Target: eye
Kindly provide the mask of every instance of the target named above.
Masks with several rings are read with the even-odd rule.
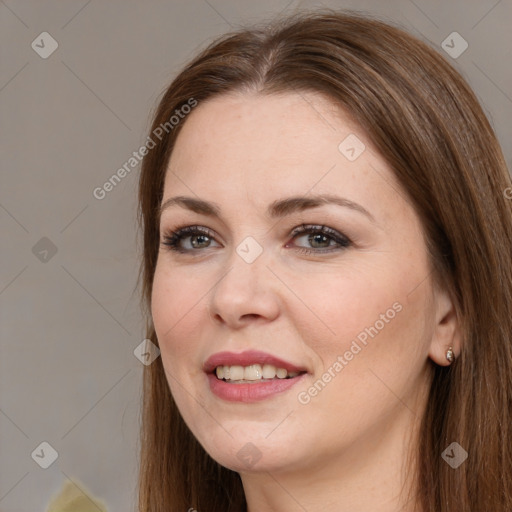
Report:
[[[321,254],[346,249],[353,243],[346,236],[335,230],[326,226],[320,225],[308,225],[304,224],[293,229],[290,235],[295,241],[294,245],[286,244],[287,248],[291,247],[303,254]],[[200,252],[201,249],[207,249],[222,246],[215,239],[215,234],[208,228],[201,226],[187,226],[165,233],[162,238],[162,245],[173,251],[184,253]]]
[[[351,241],[346,236],[331,228],[321,225],[308,225],[304,224],[294,229],[291,234],[294,238],[295,242],[292,247],[296,247],[302,254],[312,254],[325,253],[345,249],[351,245]]]
[[[163,236],[162,244],[172,250],[183,253],[218,246],[217,242],[215,242],[213,232],[207,228],[200,226],[187,226],[167,233]]]

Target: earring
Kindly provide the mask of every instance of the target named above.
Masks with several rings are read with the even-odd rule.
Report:
[[[446,354],[446,358],[449,362],[451,364],[455,359],[454,353],[452,348],[451,346],[447,349]]]

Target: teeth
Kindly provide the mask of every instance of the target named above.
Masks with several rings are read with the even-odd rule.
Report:
[[[264,364],[263,367],[262,374],[263,372],[263,378],[268,379],[273,379],[276,375],[277,370],[275,366],[268,364]]]
[[[252,381],[259,380],[262,378],[262,369],[261,365],[257,364],[256,364],[245,367],[243,370],[243,379]],[[240,379],[236,379],[230,376],[230,380],[242,380]]]
[[[276,373],[278,378],[282,378],[281,379],[286,377],[288,373],[286,369],[278,368]]]
[[[228,368],[228,374],[230,379],[233,380],[240,380],[244,379],[244,367],[240,366],[233,366],[229,367],[225,366],[224,369]]]
[[[289,372],[283,368],[278,368],[269,364],[260,365],[259,363],[244,367],[239,365],[229,366],[218,366],[215,371],[217,378],[232,381],[256,381],[264,379],[272,379],[277,378],[282,379],[296,377],[300,372]]]

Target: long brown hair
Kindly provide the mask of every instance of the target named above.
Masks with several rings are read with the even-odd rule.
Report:
[[[218,38],[185,67],[164,93],[154,116],[151,134],[160,133],[155,147],[144,157],[139,186],[139,217],[143,234],[142,288],[147,320],[147,337],[158,344],[150,314],[151,292],[159,245],[158,210],[162,197],[166,169],[177,135],[187,118],[158,132],[177,110],[192,100],[199,103],[230,91],[256,91],[264,94],[311,91],[324,94],[353,117],[395,173],[423,225],[425,238],[437,281],[452,293],[463,337],[460,355],[450,368],[431,364],[432,383],[418,443],[414,453],[418,508],[423,512],[484,511],[511,512],[512,502],[512,201],[506,198],[511,182],[497,139],[473,92],[462,78],[436,51],[407,33],[381,21],[346,12],[324,11],[295,15],[264,27],[242,30]],[[170,393],[160,357],[144,370],[139,499],[140,512],[175,512],[194,508],[201,512],[245,511],[246,505],[240,476],[211,459],[186,427]],[[455,440],[470,454],[461,466],[454,470],[440,457],[444,449]]]

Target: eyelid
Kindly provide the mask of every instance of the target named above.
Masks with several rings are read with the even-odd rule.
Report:
[[[311,231],[316,232],[323,233],[345,239],[348,241],[350,241],[348,237],[339,231],[324,224],[301,224],[293,229],[290,234],[292,236],[302,233]]]

